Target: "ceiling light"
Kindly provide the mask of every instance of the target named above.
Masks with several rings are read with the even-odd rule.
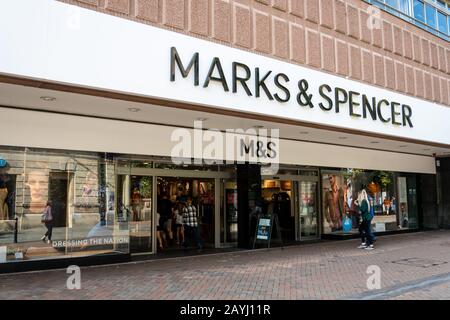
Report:
[[[137,112],[141,111],[141,109],[137,108],[128,108],[129,111],[132,112],[136,113]]]
[[[41,96],[40,99],[47,102],[51,102],[56,100],[56,98],[55,97],[47,96]]]

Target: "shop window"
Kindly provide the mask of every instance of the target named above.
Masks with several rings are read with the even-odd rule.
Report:
[[[0,153],[8,164],[0,169],[0,262],[7,262],[95,255],[107,253],[128,253],[129,236],[127,227],[119,226],[115,208],[115,164],[101,155],[93,153],[61,152],[36,149],[0,148]],[[51,222],[42,223],[44,211],[50,212]],[[17,240],[13,235],[17,231]]]
[[[368,196],[373,229],[377,232],[390,231],[411,228],[417,228],[417,202],[415,198],[414,174],[409,181],[396,179],[394,173],[382,171],[348,170],[344,172],[328,173],[322,175],[323,215],[323,234],[357,233],[360,217],[358,206],[356,200],[360,195],[362,190],[366,191]]]

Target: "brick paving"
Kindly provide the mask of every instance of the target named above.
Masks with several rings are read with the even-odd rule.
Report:
[[[435,231],[379,237],[374,251],[355,249],[359,244],[358,240],[325,242],[266,250],[228,253],[137,262],[117,265],[86,267],[81,268],[81,290],[67,290],[66,285],[67,275],[65,270],[60,270],[0,275],[0,299],[187,299],[191,300],[218,299],[246,300],[273,299],[450,299],[450,231]],[[372,291],[367,289],[366,282],[369,275],[365,272],[370,264],[381,267],[381,290]]]

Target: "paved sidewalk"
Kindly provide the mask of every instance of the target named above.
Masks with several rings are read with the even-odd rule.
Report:
[[[450,299],[450,231],[437,231],[378,237],[376,249],[372,251],[356,249],[359,244],[358,240],[326,242],[277,249],[230,253],[149,261],[107,266],[87,267],[81,269],[81,290],[67,290],[66,285],[67,275],[65,270],[0,275],[0,299],[195,299],[365,299]],[[367,267],[375,264],[381,268],[381,289],[373,291],[367,289],[366,282],[370,275],[366,273]]]

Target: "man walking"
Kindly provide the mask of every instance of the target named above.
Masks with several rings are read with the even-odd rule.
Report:
[[[186,250],[188,247],[189,239],[195,238],[196,244],[199,250],[202,250],[203,246],[203,243],[200,237],[199,230],[196,207],[192,205],[192,198],[188,196],[186,205],[183,209],[183,220],[185,235],[184,241],[183,245]]]

